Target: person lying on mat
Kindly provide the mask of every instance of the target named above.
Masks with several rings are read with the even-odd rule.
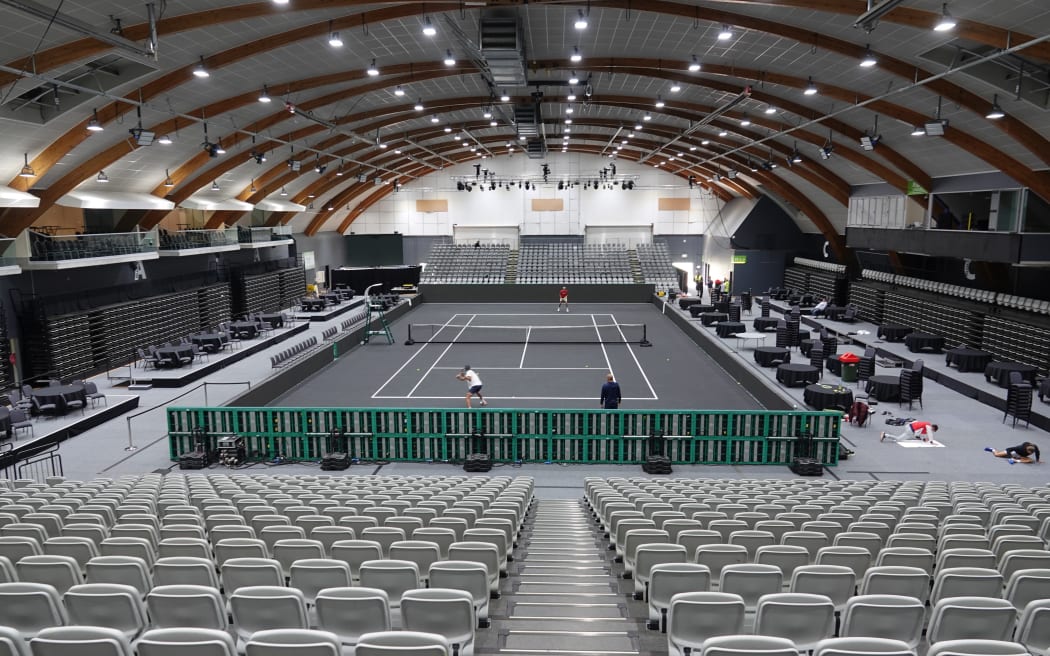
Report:
[[[905,430],[896,436],[882,431],[880,437],[880,441],[888,441],[898,442],[910,439],[918,439],[927,442],[931,441],[933,433],[938,431],[938,425],[922,421],[913,421],[905,425]]]
[[[985,447],[985,451],[992,453],[995,457],[1008,459],[1009,464],[1023,463],[1028,464],[1036,464],[1040,462],[1040,453],[1039,449],[1035,444],[1026,441],[1019,445],[1007,448],[1003,450],[997,450],[990,447]]]

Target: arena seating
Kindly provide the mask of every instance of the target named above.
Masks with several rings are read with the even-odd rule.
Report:
[[[0,480],[0,648],[6,640],[33,639],[34,652],[132,654],[131,643],[141,655],[178,652],[179,644],[209,645],[216,654],[254,653],[271,653],[258,645],[332,645],[331,654],[357,645],[357,653],[372,653],[367,645],[438,644],[440,654],[471,653],[476,627],[487,626],[489,587],[485,580],[503,570],[533,499],[533,481],[528,477],[261,475],[230,474],[208,475],[152,474],[79,482],[57,478],[46,483]],[[74,651],[103,643],[102,651]],[[443,586],[423,589],[431,577]],[[475,575],[482,574],[480,595]]]
[[[1013,654],[1046,653],[1046,640],[1050,603],[1050,487],[965,482],[690,479],[587,478],[584,495],[612,549],[634,568],[636,598],[648,600],[649,629],[666,631],[670,655],[692,649],[702,654],[715,653],[837,653],[835,640],[893,639],[884,645],[859,649],[866,654],[914,654],[921,644],[934,653]],[[759,641],[780,638],[776,649]],[[685,550],[668,550],[667,545],[685,546]]]
[[[653,244],[639,244],[636,249],[638,259],[644,282],[654,284],[657,290],[679,289],[676,271],[673,266],[666,244],[662,243]]]
[[[476,248],[472,245],[435,244],[428,255],[427,264],[421,276],[420,282],[424,284],[502,284],[505,280],[508,256],[511,249],[505,245],[482,245]]]
[[[562,243],[522,245],[519,251],[517,282],[525,284],[623,284],[635,282],[630,270],[629,254],[625,246]]]

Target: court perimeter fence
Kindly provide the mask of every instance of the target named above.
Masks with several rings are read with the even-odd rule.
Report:
[[[211,453],[218,438],[234,435],[244,437],[249,460],[266,461],[277,459],[317,461],[327,452],[344,451],[356,461],[457,462],[476,452],[486,452],[497,463],[639,464],[656,445],[676,464],[788,465],[795,456],[813,456],[826,465],[838,464],[841,411],[679,410],[454,409],[377,408],[169,407],[167,411],[170,459],[197,449],[199,442]]]

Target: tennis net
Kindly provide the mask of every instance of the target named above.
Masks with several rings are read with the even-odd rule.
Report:
[[[567,326],[504,326],[482,325],[409,324],[407,344],[417,343],[522,344],[530,343],[545,344],[635,344],[648,347],[646,324],[612,324],[591,324]]]

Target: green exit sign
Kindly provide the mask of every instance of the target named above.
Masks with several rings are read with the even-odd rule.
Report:
[[[732,264],[747,264],[747,255],[732,255]]]

